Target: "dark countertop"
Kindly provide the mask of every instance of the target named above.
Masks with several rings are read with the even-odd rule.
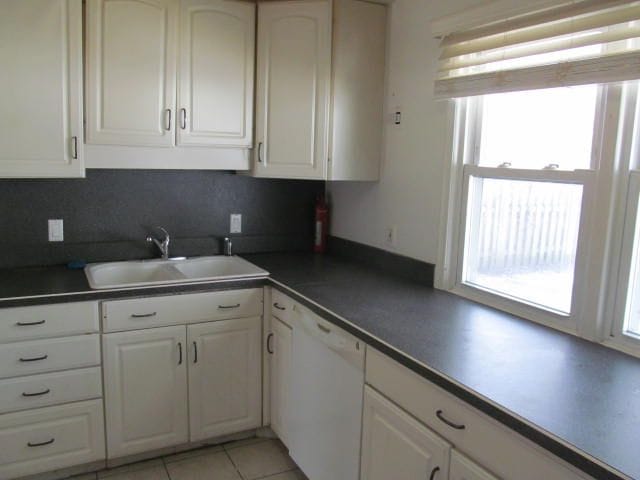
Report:
[[[0,270],[0,308],[45,304],[100,300],[112,298],[119,298],[205,291],[260,287],[268,282],[267,278],[209,282],[198,282],[173,285],[161,285],[137,288],[94,290],[89,286],[83,270],[73,270],[60,266],[54,267],[23,268]]]
[[[335,314],[333,321],[382,351],[488,414],[597,478],[621,478],[585,457],[591,457],[632,478],[640,478],[638,447],[640,443],[640,360],[616,351],[417,283],[397,278],[343,259],[302,254],[257,254],[244,257],[267,271],[285,293],[289,288],[298,294],[297,300],[309,299]],[[316,307],[315,311],[331,320],[331,315]]]
[[[381,351],[598,479],[640,478],[640,462],[637,451],[640,440],[640,360],[602,346],[536,324],[427,286],[399,278],[339,257],[284,253],[247,255],[242,257],[271,272],[272,284]],[[260,286],[266,283],[265,279],[106,291],[91,290],[82,272],[53,267],[21,269],[0,271],[0,308],[14,306]]]

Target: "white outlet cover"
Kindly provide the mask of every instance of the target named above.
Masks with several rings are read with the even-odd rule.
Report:
[[[240,214],[231,214],[230,217],[230,233],[241,233],[242,231],[242,215]]]
[[[63,220],[61,219],[48,219],[48,238],[50,242],[60,242],[64,241],[64,237]]]

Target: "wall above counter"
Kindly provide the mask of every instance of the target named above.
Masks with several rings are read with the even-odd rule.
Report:
[[[87,170],[87,179],[25,180],[0,180],[0,231],[7,232],[0,242],[0,268],[57,265],[76,260],[91,262],[153,258],[158,256],[157,249],[145,241],[154,226],[161,225],[171,233],[171,256],[190,256],[221,254],[221,237],[230,235],[230,213],[242,213],[242,234],[232,234],[234,253],[277,251],[311,251],[313,240],[313,210],[315,198],[325,190],[323,182],[263,179],[217,171],[100,170]],[[47,219],[64,219],[64,242],[47,242]]]

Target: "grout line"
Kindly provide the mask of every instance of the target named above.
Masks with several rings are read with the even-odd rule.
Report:
[[[238,467],[233,460],[225,448],[223,448],[222,452],[223,452],[231,463],[238,474],[238,475],[242,480],[246,480],[245,478],[240,471]]]

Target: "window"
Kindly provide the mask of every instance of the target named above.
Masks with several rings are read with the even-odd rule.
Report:
[[[539,322],[640,354],[640,101],[640,2],[598,2],[578,0],[566,4],[523,13],[522,8],[505,19],[483,17],[484,24],[472,24],[467,16],[435,22],[434,29],[442,39],[439,74],[435,82],[435,98],[455,99],[452,161],[443,220],[445,227],[437,286]]]
[[[466,199],[463,206],[463,241],[459,253],[458,284],[527,304],[560,316],[571,316],[572,310],[573,288],[586,183],[590,181],[592,164],[592,151],[598,99],[598,86],[587,86],[538,90],[488,95],[466,100],[467,112],[464,129],[468,134],[465,150],[467,159],[463,172],[463,187]]]

